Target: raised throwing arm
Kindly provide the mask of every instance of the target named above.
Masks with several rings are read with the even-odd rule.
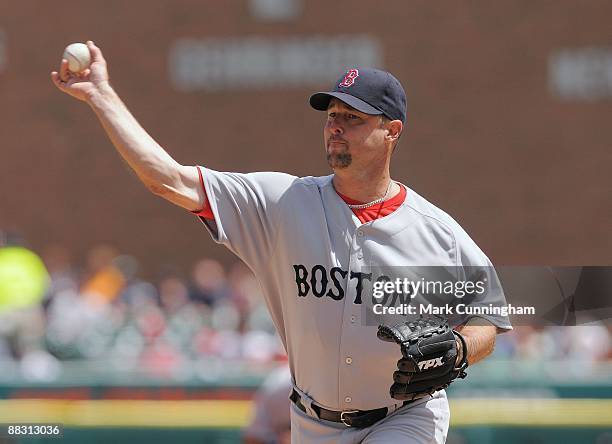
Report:
[[[197,170],[192,166],[184,166],[175,161],[142,127],[130,112],[110,85],[107,65],[101,51],[91,40],[86,43],[90,51],[92,63],[88,69],[78,74],[69,71],[67,59],[62,60],[59,70],[51,73],[52,82],[63,92],[88,104],[96,114],[104,129],[118,152],[150,191],[187,210],[201,210],[206,204],[206,197],[200,185]]]

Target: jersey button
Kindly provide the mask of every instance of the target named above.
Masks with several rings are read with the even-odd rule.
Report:
[[[353,314],[350,318],[351,322],[354,323],[355,323],[356,319],[356,316],[354,315]]]
[[[361,231],[357,231],[357,236],[359,237],[363,237],[363,232]]]
[[[357,256],[357,257],[359,260],[363,259],[363,254],[359,253]]]
[[[346,396],[348,397],[345,397],[344,401],[347,403],[349,403],[353,400],[352,399],[350,396]]]
[[[351,363],[352,365],[352,359],[351,357],[347,357],[345,360],[346,364],[350,365]]]

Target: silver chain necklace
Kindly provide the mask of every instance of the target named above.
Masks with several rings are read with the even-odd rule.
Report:
[[[377,199],[367,203],[361,204],[347,204],[348,207],[352,209],[364,209],[375,205],[381,203],[385,201],[391,189],[393,182],[394,181],[390,181],[387,189],[386,192],[383,197]]]

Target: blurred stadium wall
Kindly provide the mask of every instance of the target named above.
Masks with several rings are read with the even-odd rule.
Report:
[[[306,102],[310,92],[329,88],[341,70],[354,62],[372,64],[391,70],[405,85],[409,101],[408,124],[394,159],[393,174],[457,218],[495,263],[609,264],[612,256],[610,189],[612,85],[612,3],[607,1],[505,2],[438,3],[390,0],[375,5],[366,1],[232,0],[221,2],[186,0],[159,1],[53,2],[27,0],[0,4],[0,87],[1,157],[0,228],[20,231],[36,250],[56,242],[82,254],[94,244],[109,242],[140,259],[149,271],[165,261],[187,266],[203,253],[228,262],[231,254],[214,245],[195,218],[149,194],[120,161],[89,108],[61,94],[52,86],[47,74],[57,66],[66,43],[94,39],[108,59],[112,83],[145,128],[181,163],[235,171],[279,170],[299,175],[328,175],[322,144],[323,115],[310,109]]]

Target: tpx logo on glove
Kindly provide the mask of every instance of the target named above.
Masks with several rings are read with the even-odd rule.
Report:
[[[429,359],[431,360],[419,361],[418,366],[421,371],[426,369],[439,367],[443,365],[442,358],[443,357],[438,357],[440,358]]]

